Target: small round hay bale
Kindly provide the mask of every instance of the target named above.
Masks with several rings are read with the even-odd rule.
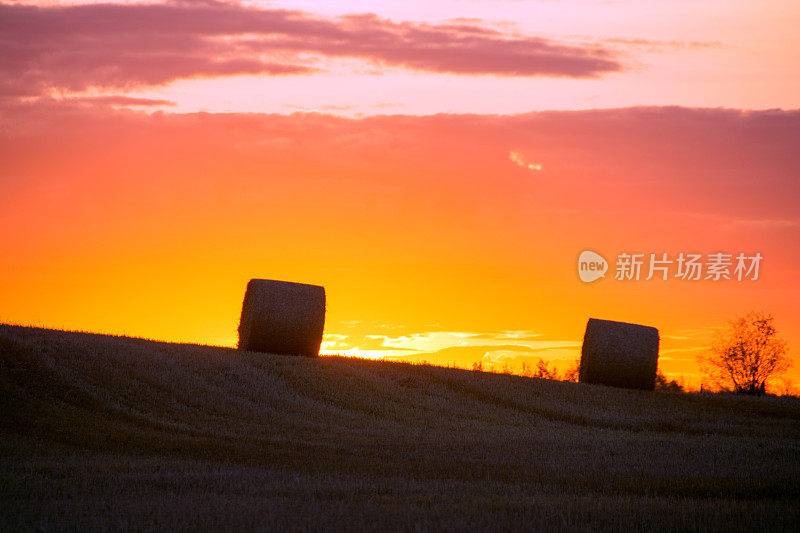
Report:
[[[587,324],[582,349],[579,372],[579,382],[599,384],[635,389],[654,390],[659,346],[659,334],[656,328],[640,325],[590,318]]]
[[[252,279],[247,285],[239,327],[239,349],[244,350],[269,353],[312,356],[318,356],[323,334],[326,306],[325,289],[320,286],[274,280]]]

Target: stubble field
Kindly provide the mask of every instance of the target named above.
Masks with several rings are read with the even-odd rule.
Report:
[[[748,530],[793,530],[800,521],[800,401],[794,398],[752,398],[636,391],[428,366],[332,357],[310,359],[242,352],[231,349],[0,325],[0,529],[282,529],[303,530],[323,528],[415,530],[435,529]]]

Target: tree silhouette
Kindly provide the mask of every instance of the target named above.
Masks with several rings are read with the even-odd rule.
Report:
[[[785,342],[777,337],[773,315],[751,312],[746,315],[731,320],[726,327],[717,332],[709,354],[700,356],[699,360],[704,373],[721,388],[740,393],[757,395],[765,393],[768,380],[786,371],[791,363],[786,354],[787,350]]]

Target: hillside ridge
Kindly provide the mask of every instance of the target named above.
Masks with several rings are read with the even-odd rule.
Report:
[[[680,502],[682,524],[699,524],[712,501],[722,523],[739,524],[746,508],[752,512],[746,524],[781,528],[800,496],[800,402],[792,398],[752,398],[639,391],[405,363],[336,357],[293,357],[238,351],[234,349],[6,325],[0,325],[0,474],[9,488],[0,507],[18,520],[4,524],[13,527],[28,524],[12,503],[38,498],[46,482],[75,497],[104,498],[92,481],[62,487],[64,479],[98,476],[108,484],[116,474],[157,485],[160,468],[198,472],[198,483],[222,483],[220,475],[274,476],[310,480],[268,495],[292,506],[337,494],[343,482],[363,505],[353,509],[351,518],[371,508],[389,528],[403,518],[381,494],[415,501],[410,511],[427,525],[437,525],[425,511],[433,496],[446,502],[442,517],[471,516],[467,502],[498,507],[503,518],[510,509],[566,499],[579,508],[575,521],[616,509],[634,519],[644,507],[664,509],[665,524],[677,524],[668,509]],[[275,525],[319,527],[321,518]],[[227,510],[222,498],[208,512]],[[100,475],[85,464],[112,469]],[[141,472],[130,461],[145,461]],[[166,518],[158,524],[180,526]],[[297,498],[284,501],[286,490]]]

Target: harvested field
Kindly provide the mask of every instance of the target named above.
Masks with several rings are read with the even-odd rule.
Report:
[[[363,529],[635,529],[792,530],[800,520],[800,401],[794,398],[759,398],[649,392],[407,364],[339,358],[298,358],[241,352],[231,349],[0,325],[0,484],[0,530],[133,528],[138,529],[313,529],[324,527]]]

